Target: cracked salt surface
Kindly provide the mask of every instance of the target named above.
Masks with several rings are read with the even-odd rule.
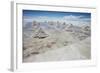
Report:
[[[90,37],[86,39],[77,43],[63,47],[64,48],[57,48],[50,50],[48,50],[44,53],[39,54],[35,55],[32,55],[27,58],[24,59],[24,62],[40,62],[53,61],[57,61],[72,60],[80,60],[84,59],[82,60],[89,59],[90,59],[91,53],[90,44],[89,40],[90,42]]]

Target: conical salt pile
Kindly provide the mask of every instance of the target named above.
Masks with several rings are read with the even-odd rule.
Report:
[[[39,29],[36,33],[34,37],[35,38],[39,38],[40,39],[48,37],[48,34],[45,33],[42,28],[39,28]]]

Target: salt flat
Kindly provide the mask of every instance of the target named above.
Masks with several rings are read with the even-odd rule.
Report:
[[[87,26],[78,26],[71,24],[65,24],[64,27],[62,27],[58,28],[57,25],[53,24],[51,26],[48,22],[49,26],[48,27],[46,23],[46,26],[42,24],[38,26],[38,24],[34,27],[32,29],[32,26],[30,31],[30,29],[26,30],[26,29],[24,30],[28,32],[24,32],[24,36],[27,36],[25,37],[24,38],[24,43],[23,47],[24,45],[23,52],[23,62],[37,62],[52,61],[56,61],[73,60],[83,60],[90,59],[91,57],[91,31],[90,26],[86,25]],[[63,26],[62,23],[61,25]],[[34,29],[36,30],[33,30]]]

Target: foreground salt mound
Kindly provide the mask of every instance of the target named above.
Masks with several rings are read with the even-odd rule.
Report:
[[[89,37],[79,42],[71,44],[71,45],[66,46],[62,48],[58,48],[50,50],[47,51],[47,52],[35,55],[32,55],[24,59],[24,62],[38,62],[53,61],[57,61],[72,60],[79,60],[86,59],[90,59],[91,55],[91,48],[90,43],[91,45],[90,41],[91,43],[91,38]]]

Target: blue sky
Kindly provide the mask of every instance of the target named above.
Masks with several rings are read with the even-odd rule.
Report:
[[[31,21],[35,20],[42,21],[47,21],[45,20],[49,21],[53,21],[51,20],[56,21],[65,21],[66,22],[67,21],[72,22],[76,23],[75,22],[79,23],[78,22],[90,23],[91,21],[91,13],[87,13],[73,12],[65,12],[51,11],[46,11],[32,10],[23,10],[23,16],[25,21]]]

